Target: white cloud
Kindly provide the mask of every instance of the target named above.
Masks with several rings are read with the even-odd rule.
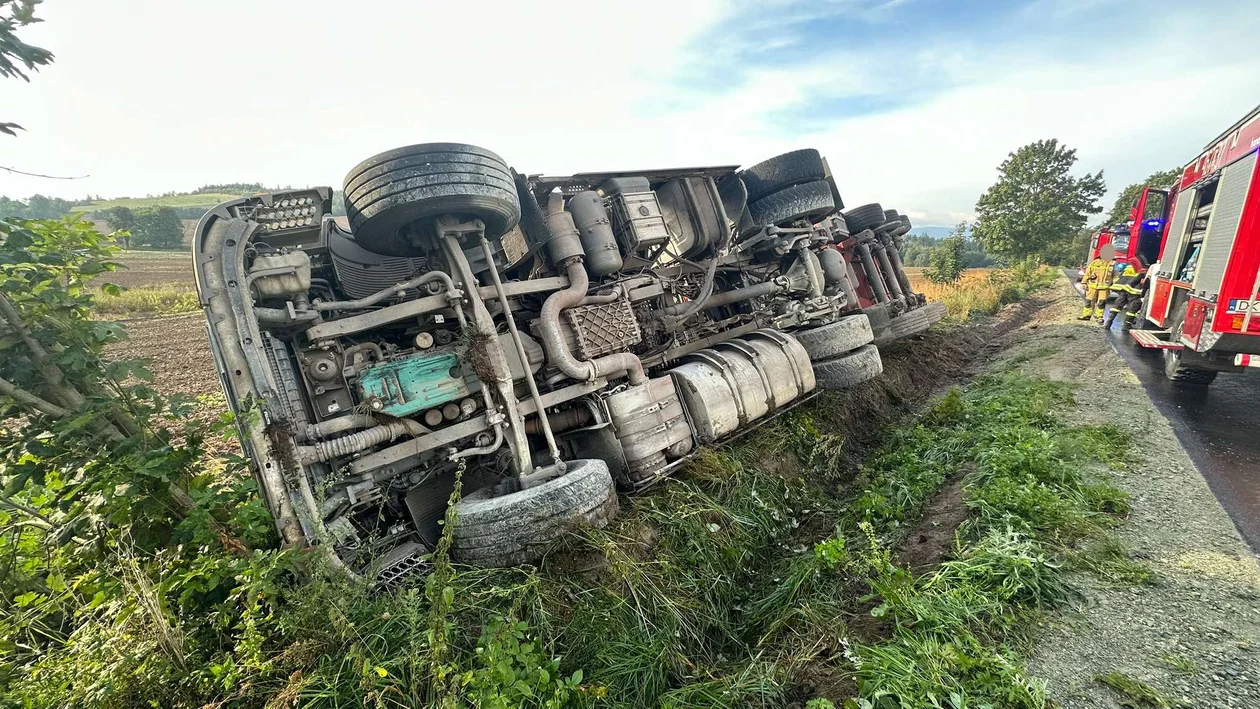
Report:
[[[1105,169],[1113,189],[1193,157],[1203,143],[1245,112],[1260,90],[1260,58],[1236,56],[1214,63],[1202,48],[1233,42],[1239,23],[1199,21],[1194,41],[1118,39],[1117,48],[1047,60],[1045,51],[969,46],[964,39],[905,38],[905,65],[861,61],[837,48],[793,47],[792,60],[817,50],[815,62],[753,71],[736,84],[698,93],[672,81],[716,48],[696,43],[732,9],[718,0],[548,5],[509,2],[442,5],[423,3],[246,2],[188,3],[59,1],[41,6],[48,22],[31,29],[28,40],[54,50],[58,60],[27,84],[0,82],[1,118],[28,126],[22,137],[0,139],[0,164],[52,174],[93,174],[72,184],[0,174],[0,195],[141,195],[228,181],[336,185],[356,162],[378,151],[413,142],[459,141],[485,145],[525,171],[547,173],[670,165],[750,163],[792,148],[814,145],[829,155],[849,206],[877,200],[911,214],[919,224],[948,224],[970,216],[976,198],[994,179],[996,167],[1009,151],[1032,140],[1054,136],[1079,151],[1081,170]],[[861,93],[877,82],[896,81],[897,71],[939,67],[954,87],[892,112],[844,118],[819,130],[816,116],[794,131],[781,114],[822,88],[833,94]]]

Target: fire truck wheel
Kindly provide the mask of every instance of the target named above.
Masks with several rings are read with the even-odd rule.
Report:
[[[1214,380],[1219,372],[1208,370],[1197,369],[1186,364],[1181,350],[1164,349],[1163,353],[1164,361],[1164,371],[1167,378],[1178,384],[1189,387],[1206,386]],[[1179,342],[1182,336],[1188,307],[1188,303],[1183,302],[1175,309],[1172,319],[1169,339],[1173,342]]]
[[[899,214],[900,221],[908,228],[912,228],[912,224],[908,216],[903,213]]]
[[[492,488],[483,488],[465,497],[456,507],[456,519],[452,531],[452,551],[455,559],[464,563],[486,567],[501,567],[537,562],[548,543],[583,526],[603,527],[615,516],[618,508],[615,486],[606,463],[600,459],[568,461],[566,474],[533,487],[498,497],[490,495]]]
[[[878,376],[883,371],[882,362],[877,347],[871,343],[833,359],[814,363],[813,367],[816,381],[821,388],[828,390],[839,390],[849,388]]]
[[[762,226],[787,224],[804,218],[813,222],[834,212],[836,208],[830,185],[824,181],[816,181],[801,184],[781,190],[755,201],[750,202],[748,206],[750,214],[754,222]]]
[[[884,223],[885,215],[882,206],[876,203],[872,203],[853,208],[843,214],[851,234],[857,234],[868,229],[873,229]]]
[[[390,256],[417,256],[426,253],[414,241],[412,232],[431,230],[430,219],[445,214],[475,217],[484,221],[486,237],[496,240],[515,226],[522,213],[512,172],[501,158],[492,152],[475,146],[455,143],[433,143],[403,147],[373,156],[353,168],[345,179],[344,188],[347,214],[354,237],[360,246],[374,253]]]
[[[862,313],[844,317],[833,323],[794,333],[795,339],[804,347],[812,362],[825,360],[855,349],[873,341],[874,337],[868,317]]]
[[[752,202],[778,191],[804,183],[824,180],[827,172],[822,158],[817,150],[812,148],[798,150],[782,154],[747,168],[739,173],[747,189],[747,201]]]

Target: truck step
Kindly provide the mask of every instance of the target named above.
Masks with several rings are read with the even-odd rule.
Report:
[[[1129,332],[1138,345],[1144,348],[1155,349],[1180,350],[1184,348],[1183,344],[1170,342],[1170,332],[1165,330],[1130,330]]]

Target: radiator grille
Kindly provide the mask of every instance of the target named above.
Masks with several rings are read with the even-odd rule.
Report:
[[[333,257],[334,268],[342,291],[350,298],[354,299],[366,297],[391,286],[405,281],[424,269],[425,261],[420,258],[392,257],[382,257],[380,262],[366,264],[343,258],[334,252]]]
[[[1161,263],[1161,270],[1171,278],[1178,274],[1182,257],[1181,252],[1187,228],[1187,223],[1198,194],[1198,189],[1192,188],[1178,194],[1173,210],[1169,227],[1168,240],[1163,253],[1166,261]]]
[[[1224,168],[1221,178],[1208,227],[1195,285],[1195,289],[1210,297],[1218,295],[1226,268],[1233,249],[1243,208],[1248,194],[1258,153],[1252,152],[1242,159]]]

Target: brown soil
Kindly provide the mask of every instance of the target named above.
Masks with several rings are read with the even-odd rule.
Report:
[[[198,312],[186,314],[119,321],[126,330],[129,339],[106,348],[105,357],[117,359],[147,359],[153,376],[152,386],[163,395],[169,396],[179,394],[197,399],[199,403],[193,415],[195,420],[205,423],[214,422],[227,410],[207,338],[204,314]],[[216,450],[236,448],[236,442],[216,440],[207,442],[209,447]]]
[[[948,557],[955,548],[956,529],[967,519],[968,510],[963,497],[964,473],[957,476],[938,491],[935,497],[926,507],[919,523],[904,540],[899,551],[900,565],[907,566],[917,575],[937,565]]]
[[[100,276],[101,280],[130,288],[142,286],[177,284],[183,286],[193,286],[194,280],[191,257],[187,251],[172,251],[168,254],[147,252],[135,253],[124,253],[119,260],[124,266],[117,271]]]

